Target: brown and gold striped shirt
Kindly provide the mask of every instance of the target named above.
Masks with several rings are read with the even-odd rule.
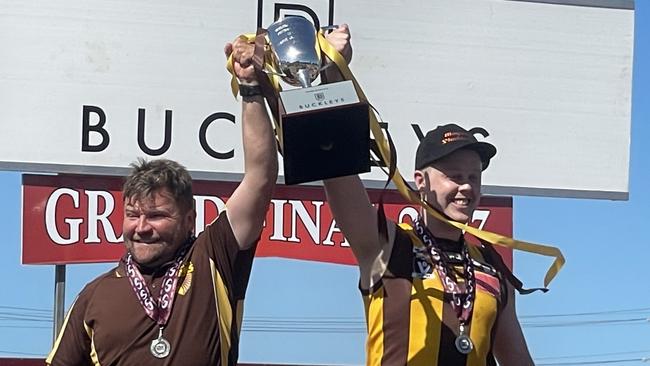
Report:
[[[398,229],[386,272],[372,289],[361,289],[363,295],[368,328],[367,353],[367,365],[378,366],[394,365],[431,366],[479,366],[496,365],[492,352],[493,335],[501,299],[501,293],[507,293],[501,287],[502,283],[496,270],[485,263],[478,250],[470,245],[470,254],[473,258],[477,288],[469,335],[475,345],[470,355],[464,355],[456,350],[454,343],[459,327],[458,320],[449,303],[450,294],[445,293],[437,272],[424,260],[422,244],[408,225],[402,225]],[[450,253],[450,263],[460,269],[462,258],[454,253]],[[441,239],[437,242],[445,244]]]

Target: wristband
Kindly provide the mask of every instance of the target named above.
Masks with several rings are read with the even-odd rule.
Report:
[[[250,97],[259,95],[263,95],[261,89],[259,85],[252,85],[254,86],[241,84],[239,86],[239,92],[240,96],[245,97]]]

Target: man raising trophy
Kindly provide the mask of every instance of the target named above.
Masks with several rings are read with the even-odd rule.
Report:
[[[370,202],[362,182],[357,175],[324,180],[327,199],[336,221],[350,244],[360,269],[360,288],[364,301],[368,333],[366,350],[367,365],[456,365],[479,366],[496,365],[495,358],[504,366],[520,366],[533,365],[515,310],[514,286],[505,278],[514,278],[501,261],[476,248],[467,245],[460,230],[427,214],[423,209],[413,227],[386,220],[387,236],[380,235],[377,210]],[[482,172],[496,153],[494,145],[476,140],[473,131],[484,131],[480,128],[467,130],[453,123],[431,130],[422,140],[417,149],[414,179],[419,195],[437,211],[452,220],[463,223],[468,222],[479,203]],[[348,27],[343,27],[329,34],[328,39],[350,62],[352,53]]]

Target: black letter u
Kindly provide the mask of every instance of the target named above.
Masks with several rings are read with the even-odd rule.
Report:
[[[157,149],[152,149],[147,146],[145,142],[145,109],[141,107],[138,111],[138,126],[137,141],[140,148],[143,152],[151,156],[157,156],[162,154],[166,152],[169,148],[171,144],[172,110],[165,110],[165,128],[164,141],[161,147]]]

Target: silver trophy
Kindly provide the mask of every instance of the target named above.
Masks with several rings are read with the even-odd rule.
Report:
[[[351,81],[345,81],[316,85],[312,85],[323,69],[321,52],[315,27],[309,20],[298,16],[289,16],[270,25],[267,30],[269,44],[271,51],[272,66],[266,72],[278,75],[288,84],[296,88],[282,91],[276,95],[265,97],[278,98],[278,111],[282,133],[281,144],[284,166],[284,180],[286,184],[296,184],[370,171],[369,138],[369,107],[367,103],[361,102]]]
[[[305,18],[297,16],[292,16],[271,24],[268,28],[268,37],[272,52],[274,62],[280,75],[284,81],[293,86],[297,86],[305,88],[312,86],[312,82],[318,77],[321,66],[321,57],[320,48],[317,41],[315,29],[313,24]]]

